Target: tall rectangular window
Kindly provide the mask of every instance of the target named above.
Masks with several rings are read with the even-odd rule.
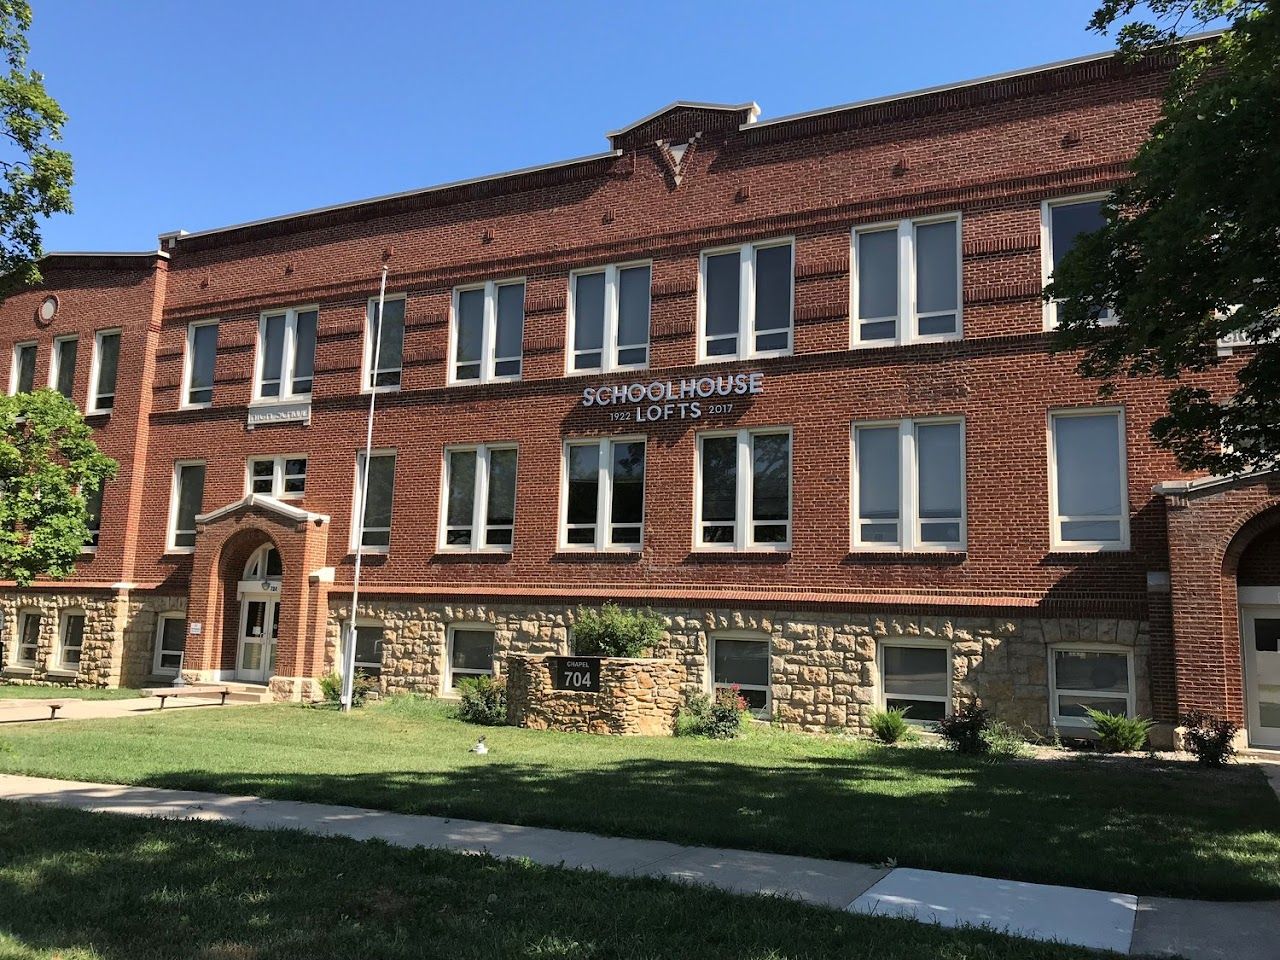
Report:
[[[71,336],[54,339],[50,368],[50,386],[68,399],[72,399],[75,382],[75,376],[78,347],[78,337]]]
[[[856,228],[853,234],[853,345],[882,345],[958,338],[961,334],[962,294],[961,272],[960,217],[952,215],[942,218],[928,218]]]
[[[523,279],[499,282],[490,281],[482,285],[455,289],[451,333],[450,379],[452,383],[484,382],[520,379],[522,366],[525,284]]]
[[[185,647],[186,623],[184,615],[178,613],[160,614],[157,624],[153,662],[153,672],[157,674],[177,674],[181,666]]]
[[[453,626],[448,629],[448,687],[450,691],[457,691],[461,682],[481,676],[492,676],[494,672],[494,630],[482,627]]]
[[[651,267],[647,264],[607,266],[603,269],[575,272],[571,277],[570,318],[570,372],[605,371],[642,368],[647,366],[650,316]]]
[[[1043,283],[1047,285],[1064,257],[1074,246],[1081,235],[1095,232],[1107,224],[1103,208],[1105,195],[1086,196],[1047,201],[1042,205],[1041,250]],[[1044,323],[1047,330],[1057,326],[1057,301],[1050,301],[1044,305]],[[1104,308],[1099,315],[1099,322],[1110,323],[1115,321],[1110,310]]]
[[[711,634],[711,647],[713,690],[736,687],[751,709],[758,714],[767,714],[771,705],[770,643],[767,637],[751,637]]]
[[[213,401],[218,333],[219,327],[217,321],[201,321],[190,324],[187,331],[183,394],[183,405],[190,407],[205,407]]]
[[[377,298],[370,299],[367,310],[364,367],[364,389],[379,389],[392,390],[400,388],[402,372],[406,297],[386,298],[382,306],[381,325],[378,318],[379,302]]]
[[[1052,544],[1055,549],[1078,550],[1126,549],[1128,545],[1128,508],[1123,413],[1118,410],[1085,409],[1051,412],[1049,422],[1050,444],[1050,488],[1052,520]]]
[[[302,456],[252,457],[248,461],[248,492],[270,496],[280,500],[301,499],[305,492],[307,468],[307,458]]]
[[[383,648],[385,630],[381,624],[362,624],[355,627],[355,655],[354,664],[357,674],[373,677],[381,676]]]
[[[1086,711],[1090,708],[1106,713],[1118,714],[1131,717],[1135,715],[1132,657],[1129,651],[1100,648],[1063,647],[1050,650],[1052,722],[1055,726],[1093,727]]]
[[[699,548],[725,550],[789,550],[791,539],[791,436],[788,429],[761,429],[699,435],[697,452],[696,541]]]
[[[510,551],[513,546],[517,469],[517,447],[505,444],[446,448],[442,494],[442,526],[440,540],[440,549],[458,551]]]
[[[110,413],[114,407],[117,381],[121,334],[119,330],[113,331],[99,331],[95,337],[95,346],[90,387],[88,413]]]
[[[309,398],[312,391],[318,311],[314,306],[266,312],[261,316],[254,392],[254,401],[286,400],[296,398]]]
[[[206,467],[204,462],[178,462],[175,466],[173,492],[171,500],[169,549],[189,551],[194,549],[196,533],[195,519],[202,509]]]
[[[14,346],[10,380],[10,394],[29,393],[34,390],[37,355],[37,343],[22,343]]]
[[[363,524],[359,523],[361,499],[366,465],[364,452],[360,451],[357,456],[357,468],[354,498],[356,523],[353,523],[352,548],[370,552],[385,552],[389,550],[394,496],[394,479],[396,456],[393,451],[374,451],[368,461],[368,481],[363,514]]]
[[[85,552],[95,551],[99,544],[102,506],[105,487],[105,482],[96,491],[85,494],[88,533],[85,544]]]
[[[85,621],[85,614],[81,611],[67,611],[62,614],[60,629],[60,638],[58,663],[60,667],[67,668],[78,667],[80,662],[83,644]]]
[[[644,505],[645,444],[644,438],[626,438],[568,442],[565,448],[565,478],[562,499],[561,547],[565,549],[638,550],[642,544]]]
[[[42,614],[37,610],[24,610],[19,613],[18,624],[18,635],[16,649],[16,665],[23,666],[31,666],[35,665],[39,644],[39,640],[42,621]]]
[[[906,709],[906,720],[916,724],[940,720],[950,712],[950,647],[940,645],[928,646],[892,643],[882,643],[879,649],[882,702],[886,709]]]
[[[963,550],[966,542],[964,428],[960,419],[925,419],[855,425],[852,480],[853,542],[855,549]]]
[[[751,244],[729,249],[703,252],[701,259],[699,330],[699,361],[789,354],[792,349],[793,312],[793,243],[789,239]]]

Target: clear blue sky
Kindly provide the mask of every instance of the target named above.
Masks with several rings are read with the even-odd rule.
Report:
[[[153,249],[157,233],[180,228],[197,230],[598,152],[608,148],[603,134],[676,99],[759,103],[766,118],[1104,51],[1110,42],[1083,29],[1097,0],[916,0],[791,3],[646,0],[639,2],[334,2],[330,0],[223,0],[104,3],[87,0],[35,0],[31,62],[70,115],[64,142],[76,161],[75,214],[54,218],[44,231],[47,250]]]

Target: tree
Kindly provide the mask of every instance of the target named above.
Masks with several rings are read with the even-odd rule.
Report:
[[[88,504],[104,483],[116,474],[117,463],[99,451],[90,429],[72,403],[55,390],[45,389],[0,398],[0,579],[16,581],[19,586],[27,586],[39,575],[60,579],[71,574],[88,538]]]
[[[31,5],[23,0],[0,0],[0,51],[8,65],[8,73],[0,76],[0,141],[6,149],[0,149],[0,278],[0,296],[41,280],[37,262],[43,255],[40,233],[40,218],[71,211],[72,162],[69,153],[54,148],[67,118],[60,106],[45,90],[43,75],[27,68],[28,32],[32,21]]]
[[[1158,51],[1178,58],[1160,117],[1132,163],[1132,176],[1115,189],[1105,206],[1106,224],[1095,233],[1082,235],[1060,264],[1044,296],[1059,301],[1055,350],[1082,350],[1081,373],[1103,379],[1106,393],[1120,376],[1162,378],[1172,383],[1167,412],[1152,425],[1155,442],[1174,452],[1182,468],[1229,475],[1280,463],[1280,171],[1280,14],[1275,0],[1107,0],[1094,15],[1089,28],[1104,33],[1140,9],[1151,16],[1122,24],[1118,32],[1122,56],[1137,57]],[[1182,378],[1219,365],[1218,342],[1224,338],[1258,345],[1237,373],[1233,393],[1224,395]],[[1229,19],[1230,29],[1218,39],[1186,40],[1184,33],[1220,22]],[[1100,310],[1110,306],[1116,324],[1099,323]]]

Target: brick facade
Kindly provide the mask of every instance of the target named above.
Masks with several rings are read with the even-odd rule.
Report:
[[[386,264],[389,294],[406,296],[402,385],[378,398],[374,445],[397,453],[390,550],[364,558],[362,608],[384,625],[385,686],[434,691],[451,611],[502,609],[497,648],[552,653],[567,641],[565,616],[579,605],[614,600],[662,610],[680,647],[679,620],[711,611],[811,625],[816,634],[876,636],[876,621],[950,641],[954,696],[974,694],[1037,727],[1048,708],[1046,638],[1128,637],[1139,704],[1168,726],[1189,701],[1236,712],[1243,691],[1227,692],[1239,642],[1212,629],[1212,678],[1190,675],[1202,641],[1178,600],[1198,579],[1175,558],[1166,498],[1152,488],[1180,475],[1171,456],[1149,442],[1148,428],[1165,407],[1162,384],[1124,382],[1106,403],[1124,409],[1130,547],[1110,553],[1052,550],[1046,417],[1054,410],[1099,405],[1097,386],[1075,374],[1076,357],[1050,354],[1042,301],[1041,203],[1113,186],[1157,115],[1169,64],[1098,59],[775,122],[756,122],[754,106],[676,105],[610,136],[610,152],[573,162],[204,233],[163,235],[153,256],[50,257],[44,285],[0,306],[0,346],[37,339],[42,383],[54,336],[122,328],[121,386],[113,414],[95,419],[103,447],[123,465],[105,498],[100,550],[64,588],[181,599],[203,631],[188,638],[185,667],[193,677],[226,676],[235,666],[238,567],[259,544],[275,543],[283,561],[277,689],[301,697],[333,660],[338,617],[352,590],[353,485],[369,397],[360,391],[366,308]],[[851,424],[931,416],[964,418],[966,549],[925,554],[851,549]],[[943,213],[960,215],[963,337],[951,341],[850,349],[851,230],[861,225]],[[791,546],[783,552],[711,553],[694,548],[695,451],[700,430],[777,426],[791,429]],[[698,362],[700,254],[709,248],[785,237],[794,240],[792,353],[742,361]],[[632,553],[565,552],[558,537],[564,440],[644,434],[647,442],[642,550]],[[652,262],[649,367],[634,373],[567,376],[570,271],[639,260]],[[515,443],[519,447],[512,552],[452,553],[437,547],[445,447],[471,443]],[[448,374],[455,287],[516,277],[526,281],[521,378],[516,382],[452,385]],[[255,362],[263,311],[306,305],[319,310],[309,422],[253,425]],[[306,497],[292,505],[325,521],[298,521],[249,502],[201,526],[194,552],[169,550],[166,529],[176,460],[205,461],[204,513],[240,503],[246,492],[246,458],[267,455],[307,456]],[[797,726],[862,727],[868,703],[878,702],[874,670],[775,646],[771,654],[776,714]],[[616,422],[581,400],[584,386],[762,374],[764,391],[696,421]],[[213,404],[192,410],[182,403],[188,324],[218,321]],[[985,692],[965,686],[986,657],[1020,665]],[[41,328],[31,317],[50,291],[60,298],[55,320]],[[1229,359],[1201,380],[1225,389],[1239,360]],[[791,671],[813,670],[812,694],[792,695]],[[77,374],[76,400],[88,391],[87,350]],[[853,711],[833,709],[838,685]],[[1172,571],[1173,595],[1158,585]]]

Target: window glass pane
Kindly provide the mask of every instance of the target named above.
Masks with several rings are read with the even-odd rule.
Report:
[[[495,358],[509,358],[520,357],[522,353],[522,332],[523,328],[525,287],[523,283],[502,285],[497,288],[497,321]],[[506,373],[519,373],[518,364],[514,369]],[[497,370],[498,375],[504,375],[503,371]]]
[[[185,648],[186,620],[176,617],[166,617],[162,619],[159,639],[160,649],[159,666],[163,669],[177,669],[181,663],[181,656]]]
[[[381,626],[357,626],[355,633],[356,635],[355,663],[366,668],[366,672],[377,672],[380,668],[382,660],[382,650],[384,630]]]
[[[1054,652],[1055,672],[1055,685],[1057,689],[1091,692],[1127,693],[1129,688],[1128,677],[1128,660],[1125,654],[1117,654],[1058,650]]]
[[[306,458],[291,458],[284,461],[284,486],[283,493],[288,494],[301,494],[305,492],[305,485],[307,462]]]
[[[579,352],[586,351],[596,351],[589,357],[578,357],[575,361],[575,367],[581,369],[600,365],[600,352],[604,342],[605,272],[577,275],[575,282],[574,317],[574,350]]]
[[[753,473],[752,499],[753,539],[758,542],[780,543],[787,541],[788,531],[786,523],[762,523],[762,521],[785,521],[789,519],[790,502],[789,497],[789,451],[790,439],[787,434],[752,435]]]
[[[1090,696],[1086,695],[1060,694],[1058,698],[1058,717],[1069,717],[1088,718],[1087,709],[1093,709],[1101,712],[1122,715],[1127,715],[1127,699],[1120,697]]]
[[[791,322],[792,270],[792,247],[788,244],[756,250],[755,258],[755,291],[756,301],[755,328],[757,332],[790,329]],[[759,349],[770,349],[785,348],[787,338],[783,337],[780,342],[770,346],[758,344]]]
[[[70,400],[74,389],[75,367],[78,348],[78,340],[60,340],[56,345],[57,352],[56,363],[57,376],[55,389]]]
[[[488,630],[455,629],[453,633],[453,641],[451,655],[451,666],[455,669],[490,672],[492,668],[494,634]]]
[[[476,481],[477,452],[473,450],[456,450],[449,453],[448,499],[445,525],[449,527],[462,527],[466,530],[447,531],[446,538],[448,544],[470,544]]]
[[[317,311],[312,310],[299,313],[296,320],[296,326],[292,393],[311,393],[312,387],[317,317]]]
[[[281,392],[279,383],[282,373],[284,342],[286,319],[285,314],[267,316],[263,324],[262,345],[262,380],[260,392],[262,396],[279,396]]]
[[[886,707],[893,709],[906,709],[906,718],[910,721],[918,722],[942,720],[946,714],[946,701],[913,700],[908,698],[894,697],[885,697]]]
[[[1259,617],[1254,619],[1253,623],[1255,638],[1254,645],[1256,652],[1280,652],[1280,619]]]
[[[63,623],[62,654],[61,658],[63,665],[75,665],[79,663],[82,644],[85,618],[81,613],[66,615]]]
[[[727,522],[731,525],[736,518],[737,476],[737,438],[732,436],[704,438],[702,442],[702,518],[704,522]],[[718,529],[722,532],[710,535],[704,534],[704,539],[717,542],[722,538],[724,529],[728,531],[727,540],[732,541],[732,526]]]
[[[273,490],[274,470],[274,460],[256,460],[251,462],[251,493],[271,494]]]
[[[190,381],[188,403],[207,403],[212,402],[218,330],[217,324],[205,324],[193,328]]]
[[[1056,270],[1064,255],[1074,246],[1076,239],[1080,234],[1094,232],[1105,225],[1101,199],[1075,203],[1050,206],[1052,267]]]
[[[642,522],[643,513],[645,457],[645,443],[641,441],[613,443],[612,492],[612,523],[617,524],[638,524]],[[629,539],[624,542],[638,542],[638,537],[634,540]]]
[[[706,316],[706,336],[711,337],[737,333],[739,328],[740,302],[740,253],[736,251],[706,257],[706,279],[705,302]],[[709,344],[706,351],[711,354],[736,352],[736,341],[727,341],[730,345],[726,348],[717,348],[715,344]]]
[[[957,221],[947,221],[917,226],[915,232],[917,312],[922,314],[957,310],[958,267]]]
[[[651,269],[648,265],[619,270],[618,341],[619,347],[647,344],[649,335],[651,284]],[[619,356],[618,362],[624,364],[645,362],[644,353],[629,357]]]
[[[458,298],[458,308],[455,355],[457,365],[455,375],[457,379],[478,379],[480,374],[480,365],[483,331],[484,293],[482,289],[460,291]]]
[[[282,576],[283,569],[281,556],[276,548],[272,547],[267,550],[264,558],[265,562],[265,572],[263,575],[267,577],[275,577]]]
[[[489,455],[489,472],[487,502],[487,523],[491,526],[509,526],[514,523],[517,471],[517,451],[512,448],[490,450]]]
[[[175,542],[177,546],[193,546],[195,541],[195,517],[201,512],[205,477],[205,464],[189,464],[181,467],[179,473],[178,508],[175,528],[178,532]]]
[[[1115,414],[1094,416],[1057,416],[1053,420],[1057,479],[1058,515],[1066,517],[1098,517],[1117,516],[1122,513],[1121,467],[1119,445],[1119,418]],[[1077,530],[1071,538],[1081,539]]]
[[[884,646],[883,651],[883,688],[885,693],[913,697],[927,696],[946,697],[949,668],[949,651],[945,648],[924,648],[893,646]]]
[[[922,519],[957,518],[962,515],[962,431],[959,423],[944,424],[921,424],[916,427],[916,449],[919,515]]]
[[[769,646],[768,641],[720,638],[714,638],[714,682],[718,684],[745,684],[755,686],[766,686],[770,685]]]
[[[96,408],[105,409],[113,407],[116,388],[120,337],[118,333],[103,335],[99,341],[99,353],[98,380],[96,388]]]
[[[375,528],[387,528],[391,527],[395,460],[394,455],[376,455],[371,458],[369,470],[367,496],[365,507],[365,526]]]
[[[857,257],[858,315],[862,320],[898,316],[898,242],[896,229],[857,233]],[[884,333],[884,324],[869,332],[865,326],[861,334],[864,339],[875,339],[893,336],[893,332]]]
[[[594,524],[597,520],[597,511],[599,483],[600,449],[596,443],[569,446],[567,523],[572,524]],[[592,542],[593,537],[585,542]]]
[[[382,322],[379,334],[377,369],[371,376],[371,386],[394,386],[400,384],[400,372],[402,365],[405,309],[406,301],[402,299],[386,300],[383,306]],[[370,319],[372,327],[377,327],[377,302],[370,304]]]
[[[899,431],[897,427],[859,427],[856,434],[856,443],[858,462],[858,515],[860,520],[895,521],[899,520],[900,500],[900,472]],[[861,540],[875,542],[897,542],[897,524],[877,523],[861,526]]]
[[[37,652],[41,622],[41,616],[36,613],[24,613],[21,618],[19,649],[19,660],[26,662],[34,661]]]
[[[17,365],[16,392],[26,393],[34,390],[34,384],[37,350],[36,345],[28,345],[17,348]]]
[[[97,546],[99,541],[101,514],[105,484],[96,491],[85,494],[87,518],[87,526],[89,533],[86,544],[90,546]]]

